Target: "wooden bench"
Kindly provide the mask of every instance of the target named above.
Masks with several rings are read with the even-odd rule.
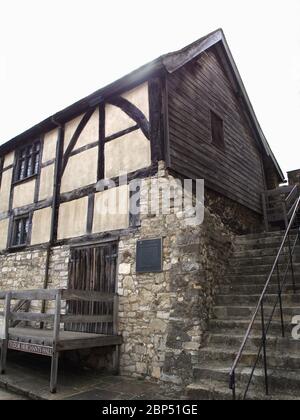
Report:
[[[123,339],[118,333],[118,296],[114,294],[106,294],[95,292],[58,289],[54,290],[36,290],[0,292],[0,300],[5,300],[3,316],[4,322],[0,339],[1,347],[0,374],[5,374],[7,354],[8,349],[45,356],[52,357],[50,387],[50,392],[55,393],[57,389],[57,378],[59,354],[64,351],[113,346],[114,350],[113,360],[114,368],[118,371],[119,361],[119,349]],[[111,303],[113,307],[113,313],[108,315],[78,315],[62,314],[62,301],[74,301],[104,303]],[[12,300],[41,301],[55,301],[54,314],[26,312],[16,312],[11,309]],[[80,332],[65,331],[61,327],[70,324],[100,324],[112,324],[113,333],[109,335]],[[32,327],[19,327],[11,328],[12,323],[18,322],[37,323],[51,325],[52,329],[40,329]]]

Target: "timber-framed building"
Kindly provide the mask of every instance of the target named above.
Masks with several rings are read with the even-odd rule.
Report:
[[[284,181],[284,176],[260,127],[222,30],[218,30],[180,51],[163,56],[61,111],[0,146],[0,290],[49,289],[67,289],[119,294],[118,332],[122,337],[120,356],[120,370],[122,374],[149,377],[179,385],[191,383],[193,369],[199,361],[199,351],[205,340],[205,333],[222,279],[233,251],[236,235],[262,232],[264,228],[262,192],[276,188]],[[150,180],[167,180],[171,178],[205,179],[205,221],[200,226],[186,226],[180,212],[164,215],[135,214],[130,207],[130,181],[138,180],[139,206],[143,207]],[[82,363],[99,369],[108,365],[111,352],[102,350],[79,356]],[[116,215],[102,214],[99,210],[107,204],[116,190],[127,211]],[[85,331],[103,333],[102,326],[84,324],[79,327]],[[103,192],[98,190],[97,184],[108,179],[113,180],[114,184],[107,183]],[[83,309],[96,316],[103,308],[90,307]],[[127,174],[127,183],[120,183],[119,176]],[[34,308],[47,313],[48,305]],[[78,306],[70,305],[68,311],[79,311]]]

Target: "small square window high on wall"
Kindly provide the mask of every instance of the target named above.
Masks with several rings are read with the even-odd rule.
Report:
[[[16,177],[14,181],[20,181],[30,177],[37,174],[39,170],[40,160],[40,154],[41,146],[40,141],[37,141],[19,150],[17,157]]]
[[[210,110],[211,120],[211,121],[212,143],[219,148],[224,150],[225,149],[224,128],[224,123],[222,118],[218,116],[215,112],[211,111]]]

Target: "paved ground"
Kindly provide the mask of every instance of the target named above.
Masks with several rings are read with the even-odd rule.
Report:
[[[17,393],[28,399],[57,400],[147,400],[178,400],[182,398],[182,393],[170,386],[161,386],[156,383],[142,380],[96,373],[92,371],[81,370],[64,366],[59,372],[58,383],[58,392],[54,395],[49,392],[50,368],[50,359],[30,355],[23,353],[15,353],[11,352],[8,362],[6,373],[5,375],[0,376],[0,399],[20,399],[13,393]]]
[[[0,389],[0,401],[15,400],[24,400],[27,398],[18,395],[11,392],[4,391]]]

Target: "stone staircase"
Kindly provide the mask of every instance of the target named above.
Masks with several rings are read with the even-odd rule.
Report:
[[[194,370],[193,383],[187,387],[186,394],[188,399],[201,400],[223,400],[232,398],[232,393],[229,387],[229,372],[242,342],[279,249],[283,236],[283,231],[277,232],[242,236],[236,239],[235,251],[230,263],[230,267],[216,300],[213,316],[210,321],[206,344],[199,352],[199,364]],[[300,399],[300,341],[293,340],[291,334],[292,327],[291,323],[293,315],[300,315],[300,247],[297,247],[294,257],[294,263],[298,291],[294,295],[292,285],[292,276],[288,274],[286,286],[283,293],[284,320],[286,329],[286,336],[282,339],[279,309],[275,312],[272,326],[269,332],[267,342],[270,390],[270,396],[266,398],[263,366],[260,360],[246,399]],[[252,367],[255,362],[261,342],[261,328],[260,317],[258,317],[236,373],[237,393],[237,398],[242,398]],[[277,276],[273,278],[268,291],[265,306],[267,321],[276,300],[277,286]],[[282,267],[288,257],[286,255],[281,257]]]

